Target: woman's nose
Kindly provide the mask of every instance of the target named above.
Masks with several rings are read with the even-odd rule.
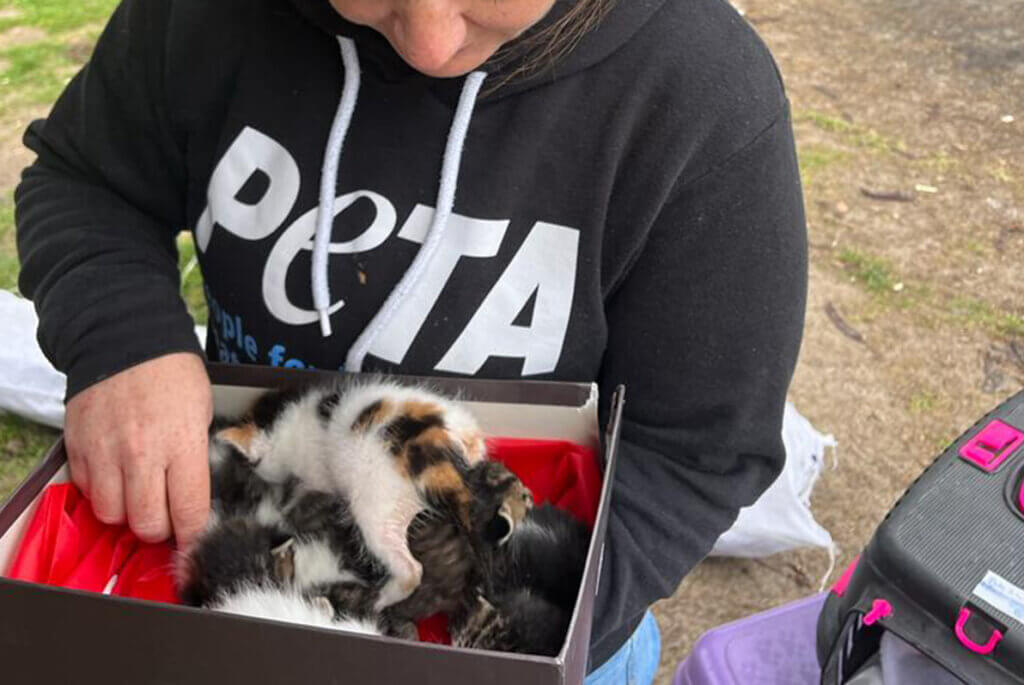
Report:
[[[404,3],[397,15],[395,28],[396,48],[413,68],[428,74],[439,71],[452,60],[464,45],[467,28],[458,3],[451,0],[420,0]]]

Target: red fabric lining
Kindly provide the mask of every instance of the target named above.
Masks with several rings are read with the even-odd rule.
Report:
[[[111,593],[116,596],[178,604],[173,581],[173,548],[169,543],[143,544],[124,526],[107,526],[96,519],[88,502],[73,484],[48,486],[41,495],[38,508],[30,521],[8,573],[7,578],[102,593],[114,576],[118,576]],[[565,441],[552,441],[496,438],[488,440],[488,450],[492,458],[502,462],[517,475],[532,492],[537,503],[550,503],[569,512],[592,527],[596,518],[601,486],[601,474],[595,453],[591,450]],[[436,616],[420,622],[419,630],[422,641],[448,643],[447,622],[444,616]]]

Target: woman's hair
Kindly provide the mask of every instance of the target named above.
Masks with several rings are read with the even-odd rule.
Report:
[[[499,51],[491,62],[500,65],[514,63],[514,67],[498,82],[487,89],[492,91],[508,83],[529,78],[552,67],[572,51],[584,36],[598,25],[609,12],[617,0],[577,0],[573,6],[558,20],[534,32],[528,32]]]

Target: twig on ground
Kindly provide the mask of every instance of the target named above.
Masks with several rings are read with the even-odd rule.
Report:
[[[825,312],[829,319],[838,330],[844,335],[852,340],[862,344],[867,344],[864,336],[844,319],[830,300],[825,306]]]
[[[871,199],[883,201],[906,202],[914,202],[915,196],[912,194],[896,190],[890,191],[870,189],[862,186],[860,189],[861,194]]]

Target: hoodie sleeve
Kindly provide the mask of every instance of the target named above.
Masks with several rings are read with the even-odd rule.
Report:
[[[600,380],[605,398],[619,383],[627,386],[617,470],[593,634],[593,665],[603,663],[627,637],[650,604],[673,593],[682,579],[709,551],[720,534],[732,524],[740,508],[751,504],[779,473],[784,461],[781,428],[785,399],[800,344],[805,307],[807,275],[805,219],[788,109],[746,146],[707,173],[677,189],[661,213],[628,277],[606,303],[610,336]]]
[[[162,96],[163,46],[170,3],[147,0],[125,0],[113,16],[86,67],[73,79],[47,119],[34,122],[26,133],[25,144],[39,156],[25,172],[16,193],[17,240],[21,262],[20,289],[34,301],[40,320],[38,336],[41,348],[56,367],[68,375],[67,398],[98,381],[145,360],[176,351],[201,352],[179,290],[175,236],[183,226],[185,176],[181,142],[174,133]]]

